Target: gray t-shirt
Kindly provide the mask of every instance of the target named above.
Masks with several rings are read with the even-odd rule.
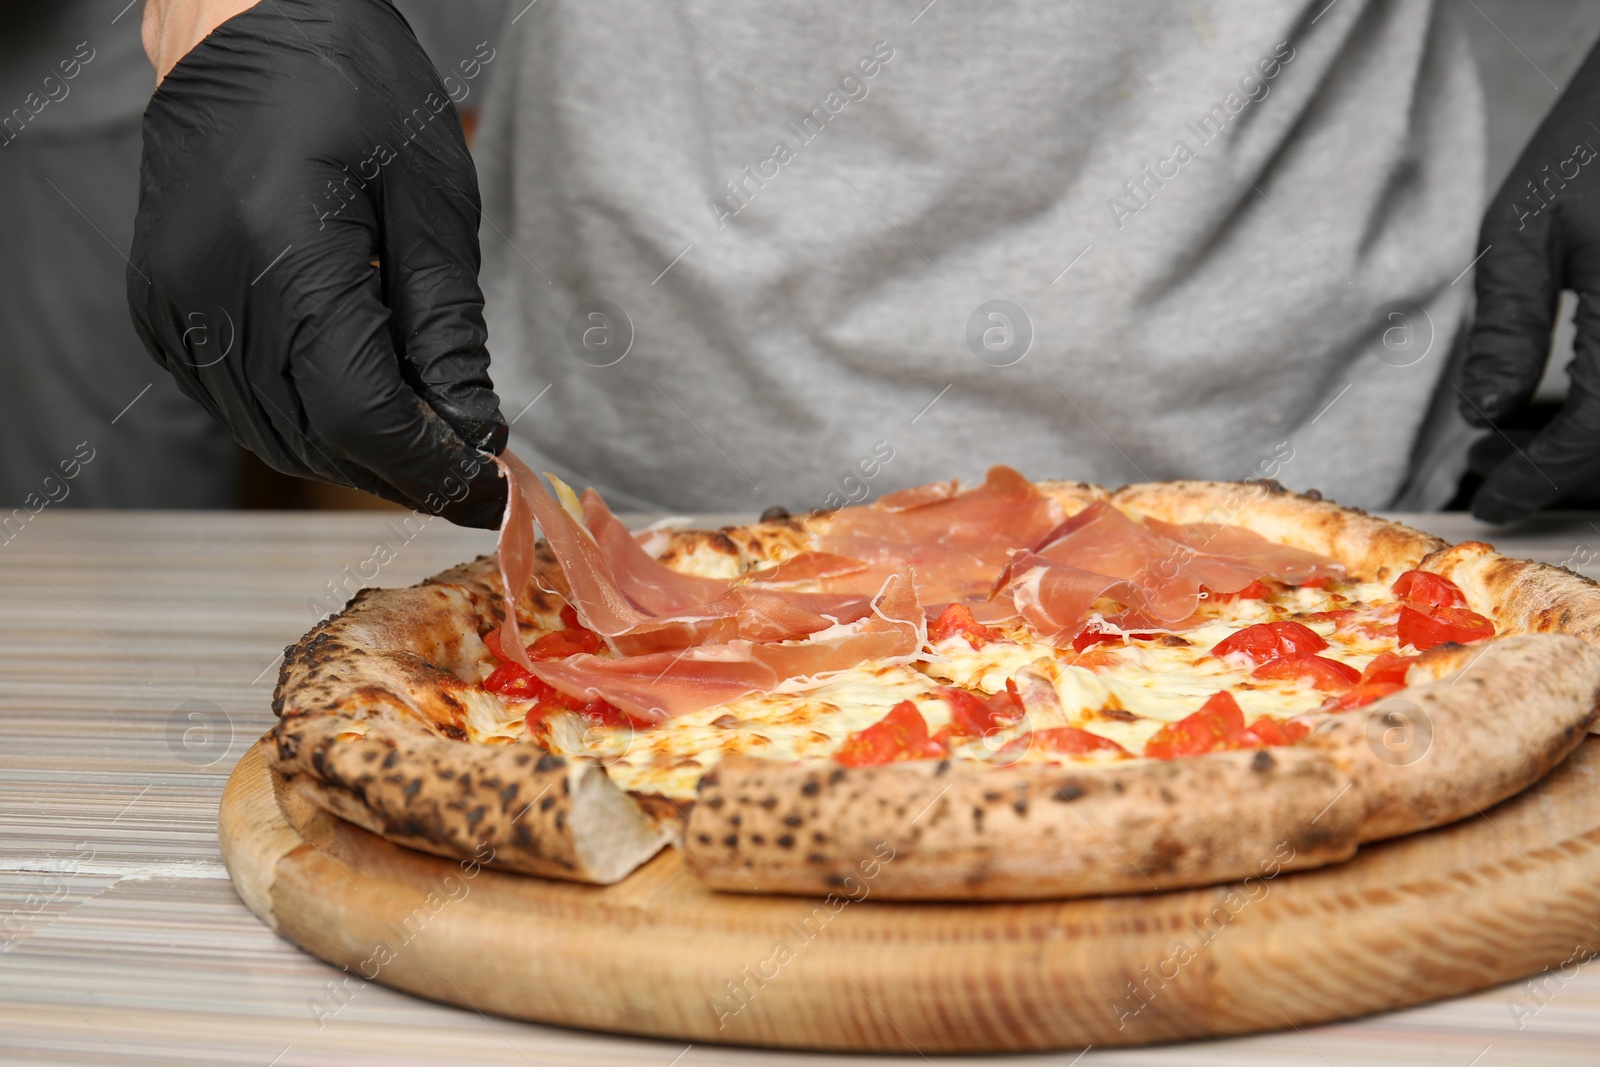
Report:
[[[1445,447],[1442,468],[1413,471],[1426,409],[1468,304],[1474,245],[1483,187],[1482,100],[1464,36],[1432,2],[1226,0],[1184,5],[874,0],[827,9],[725,0],[544,0],[511,4],[477,146],[484,196],[483,242],[494,373],[518,448],[534,464],[600,490],[618,507],[699,511],[827,505],[1007,463],[1032,476],[1104,481],[1267,475],[1359,506],[1385,506],[1410,482],[1412,504],[1437,506],[1448,493],[1458,452]]]

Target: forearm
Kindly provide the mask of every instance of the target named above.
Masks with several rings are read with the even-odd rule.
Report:
[[[141,31],[144,48],[155,69],[158,84],[179,60],[223,22],[254,5],[257,0],[145,0]]]

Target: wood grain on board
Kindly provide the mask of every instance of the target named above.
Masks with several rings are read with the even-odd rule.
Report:
[[[593,887],[504,873],[406,850],[327,814],[286,788],[270,771],[258,745],[241,760],[226,789],[219,819],[223,854],[242,897],[280,935],[363,978],[480,1011],[573,1026],[706,1042],[860,1051],[1015,1051],[1147,1043],[1302,1026],[1415,1004],[1500,983],[1568,959],[1576,942],[1595,943],[1600,904],[1600,740],[1590,740],[1546,781],[1483,818],[1365,849],[1350,863],[1311,872],[1275,875],[1274,855],[1263,855],[1262,878],[1232,885],[1140,896],[1017,904],[904,904],[872,900],[870,876],[830,900],[716,894],[691,880],[671,848],[617,886]]]

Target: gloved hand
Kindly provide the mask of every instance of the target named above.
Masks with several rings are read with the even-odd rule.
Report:
[[[156,90],[145,114],[141,193],[127,278],[134,324],[148,351],[245,446],[280,471],[363,489],[466,525],[491,528],[499,524],[507,487],[485,454],[502,450],[508,433],[489,375],[481,292],[477,284],[479,200],[474,167],[449,95],[401,15],[385,0],[271,0],[232,17],[182,58]]]
[[[1600,223],[1600,49],[1594,49],[1535,134],[1486,212],[1478,248],[1489,248],[1476,266],[1477,309],[1460,383],[1462,413],[1470,423],[1498,430],[1474,455],[1488,454],[1499,444],[1502,455],[1473,499],[1472,511],[1481,520],[1499,523],[1517,519],[1589,484],[1600,474]],[[1558,413],[1533,434],[1517,434],[1546,363],[1561,290],[1573,289],[1579,296],[1569,398]]]

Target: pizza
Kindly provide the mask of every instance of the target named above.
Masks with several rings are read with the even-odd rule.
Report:
[[[1362,845],[1474,815],[1536,782],[1576,748],[1596,720],[1600,665],[1600,586],[1561,568],[1503,557],[1481,542],[1457,544],[1272,483],[1167,482],[1108,489],[1076,482],[1033,482],[1002,466],[970,488],[951,482],[904,489],[869,504],[712,530],[661,525],[631,532],[596,494],[541,480],[508,453],[500,462],[514,485],[498,551],[406,589],[367,589],[287,651],[275,694],[269,758],[288,785],[330,811],[402,845],[536,876],[614,884],[669,847],[707,887],[734,892],[825,894],[866,879],[884,899],[1026,899],[1156,891],[1342,862]]]

